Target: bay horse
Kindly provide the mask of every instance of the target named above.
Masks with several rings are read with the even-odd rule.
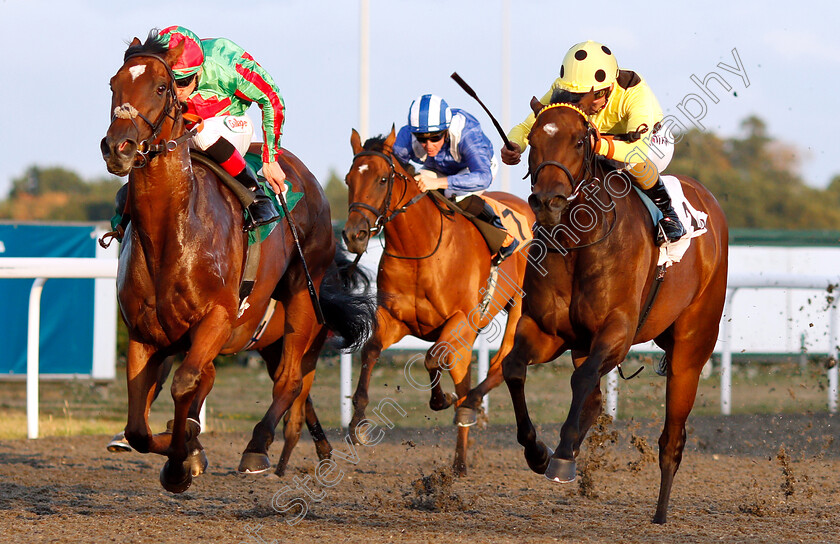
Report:
[[[396,136],[393,126],[389,136],[368,139],[363,146],[359,134],[352,130],[351,145],[354,155],[352,165],[345,179],[348,186],[349,215],[343,233],[348,250],[359,255],[365,252],[372,236],[381,229],[384,233],[384,249],[377,275],[379,302],[376,327],[373,335],[363,348],[361,372],[353,398],[354,412],[350,426],[351,438],[357,442],[365,439],[356,432],[356,426],[365,419],[371,373],[382,351],[408,334],[434,343],[425,355],[425,365],[431,380],[429,384],[411,383],[418,389],[431,390],[430,408],[441,411],[455,404],[458,435],[453,467],[456,474],[465,475],[469,426],[474,423],[483,395],[502,382],[500,362],[510,349],[516,324],[521,313],[521,284],[527,262],[522,250],[504,261],[499,268],[499,282],[485,313],[479,308],[491,267],[491,254],[477,227],[462,215],[454,214],[430,194],[421,193],[406,167],[392,152]],[[501,347],[492,360],[486,379],[471,391],[470,366],[472,347],[480,330],[488,325],[503,308],[508,316]],[[509,194],[494,192],[486,194],[523,214],[532,222],[534,217],[526,202]],[[455,394],[445,394],[440,384],[441,369],[448,369],[455,386]]]
[[[120,255],[117,283],[119,306],[129,334],[127,367],[128,413],[125,435],[132,447],[142,453],[154,452],[168,458],[160,474],[161,485],[172,493],[184,492],[206,465],[197,437],[200,429],[194,420],[215,379],[214,357],[234,353],[248,346],[273,297],[279,302],[257,342],[249,347],[262,355],[273,380],[272,403],[262,420],[256,425],[239,466],[241,472],[259,472],[270,468],[267,454],[279,419],[287,413],[287,441],[291,430],[299,434],[301,417],[314,421],[314,411],[307,401],[318,356],[330,329],[336,332],[350,348],[365,341],[375,318],[373,297],[357,293],[348,285],[340,275],[341,256],[337,256],[328,203],[319,183],[300,160],[286,150],[278,159],[294,191],[305,195],[292,211],[303,256],[298,253],[288,217],[281,220],[261,244],[261,255],[253,289],[245,300],[239,301],[248,243],[241,204],[208,167],[191,162],[187,143],[189,136],[176,95],[171,65],[180,56],[182,44],[170,51],[152,36],[143,45],[136,37],[125,53],[124,64],[110,80],[112,92],[111,123],[100,147],[109,172],[119,176],[128,175],[130,222]],[[174,416],[169,432],[151,434],[148,417],[162,360],[174,353],[186,353],[171,382]],[[309,295],[305,265],[319,294],[326,327],[316,317],[315,302]],[[330,446],[321,432],[315,439],[319,457],[329,456]]]
[[[724,304],[727,279],[728,231],[725,216],[712,194],[693,178],[677,176],[691,206],[708,214],[707,232],[695,238],[681,260],[669,267],[651,308],[646,304],[654,287],[659,249],[655,244],[652,219],[643,202],[631,190],[629,178],[609,175],[592,150],[597,133],[583,113],[594,98],[590,91],[577,106],[569,104],[542,105],[536,98],[530,102],[537,118],[530,133],[529,169],[533,189],[528,201],[536,215],[535,242],[530,245],[529,266],[524,279],[524,310],[516,329],[514,347],[501,366],[514,406],[518,438],[530,468],[554,481],[569,482],[575,480],[575,459],[585,435],[602,410],[600,378],[622,362],[633,344],[652,340],[666,352],[667,368],[665,423],[659,442],[660,491],[653,522],[665,523],[673,480],[680,463],[686,439],[685,423],[694,403],[701,369],[713,352]],[[570,349],[575,369],[571,377],[572,401],[554,453],[538,438],[526,408],[525,384],[528,365],[552,360]]]

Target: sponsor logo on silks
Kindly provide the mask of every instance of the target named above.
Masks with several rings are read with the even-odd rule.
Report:
[[[224,123],[230,131],[237,133],[242,133],[246,132],[250,123],[249,119],[244,119],[239,117],[231,116],[225,116]]]

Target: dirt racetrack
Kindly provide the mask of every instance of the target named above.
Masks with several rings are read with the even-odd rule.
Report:
[[[672,494],[668,524],[661,526],[651,524],[660,480],[656,456],[660,422],[621,421],[594,429],[578,463],[579,479],[571,485],[554,484],[528,470],[511,426],[497,426],[475,431],[468,477],[453,480],[448,473],[454,439],[454,429],[386,429],[383,441],[372,447],[358,446],[357,459],[335,458],[337,469],[319,479],[334,484],[328,488],[314,482],[317,457],[305,432],[283,480],[273,475],[241,476],[235,471],[247,437],[239,432],[201,435],[211,463],[207,473],[195,480],[189,491],[177,496],[164,491],[157,482],[162,457],[134,453],[112,454],[105,450],[106,437],[43,438],[35,441],[9,440],[0,442],[0,542],[179,542],[259,543],[302,542],[568,542],[583,543],[840,542],[840,416],[824,414],[803,415],[690,417],[688,446]],[[560,426],[539,428],[541,438],[555,446]],[[336,430],[328,433],[337,451],[351,452]],[[307,496],[294,479],[307,485],[320,502]],[[308,509],[305,518],[292,525],[305,504]],[[271,450],[276,460],[281,444]]]

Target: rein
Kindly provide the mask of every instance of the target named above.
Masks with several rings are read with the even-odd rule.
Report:
[[[169,85],[167,90],[165,107],[154,123],[129,103],[125,103],[115,108],[112,115],[111,122],[113,123],[115,119],[130,119],[139,133],[135,118],[140,117],[152,130],[152,136],[139,142],[137,151],[142,161],[132,167],[137,168],[143,168],[158,154],[174,151],[178,146],[193,137],[198,131],[198,126],[190,130],[185,130],[184,134],[174,139],[162,139],[157,143],[153,143],[159,138],[164,122],[168,118],[175,122],[186,117],[178,103],[177,96],[174,86],[176,78],[171,68],[164,58],[156,54],[140,52],[130,55],[125,59],[124,63],[133,58],[140,57],[148,57],[158,60],[165,66],[170,77]],[[171,113],[175,108],[175,114]]]
[[[377,208],[362,202],[352,202],[348,208],[348,215],[354,211],[361,214],[367,224],[369,236],[375,235],[384,229],[385,225],[401,214],[406,212],[408,208],[418,202],[428,194],[424,192],[419,193],[402,206],[394,209],[390,209],[391,201],[393,194],[394,181],[397,176],[406,184],[401,197],[397,200],[401,201],[405,195],[409,178],[396,170],[392,156],[378,151],[364,150],[353,156],[353,165],[358,158],[365,156],[372,156],[381,158],[389,164],[389,174],[387,178],[387,185],[386,196],[381,207]],[[444,211],[433,201],[437,209],[441,212],[439,236],[434,249],[428,254],[424,256],[408,256],[393,254],[383,249],[383,254],[396,258],[410,260],[422,260],[430,257],[437,252],[442,241]],[[366,215],[359,210],[367,210],[376,217],[372,226]],[[360,259],[361,254],[357,256],[356,263]]]

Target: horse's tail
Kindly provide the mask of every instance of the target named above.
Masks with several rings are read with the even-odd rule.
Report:
[[[360,349],[372,334],[375,326],[377,303],[375,295],[370,291],[371,279],[365,270],[353,264],[342,247],[336,247],[336,255],[321,284],[320,293],[320,303],[328,328],[340,338],[333,345],[341,351],[350,352]]]

